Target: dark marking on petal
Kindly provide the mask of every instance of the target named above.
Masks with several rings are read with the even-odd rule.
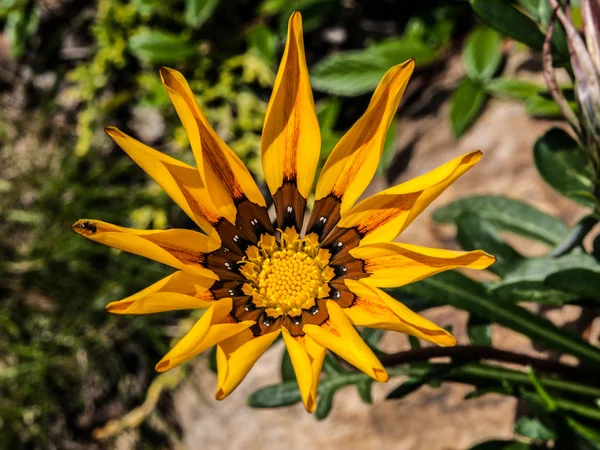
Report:
[[[273,196],[277,218],[277,227],[283,230],[288,227],[294,227],[300,233],[302,229],[303,222],[306,206],[306,201],[299,192],[297,188],[295,179],[289,179],[284,181],[281,187],[277,190]]]
[[[238,319],[238,321],[251,320],[257,320],[262,313],[263,309],[256,308],[253,303],[250,296],[242,296],[238,297],[234,297],[232,300],[232,309],[230,314]],[[254,308],[248,308],[248,305],[252,305]]]
[[[315,201],[312,213],[307,226],[307,234],[315,232],[319,236],[319,240],[323,240],[331,231],[336,226],[340,219],[341,199],[340,198],[331,194],[316,201]]]
[[[286,327],[289,331],[292,337],[301,337],[305,334],[302,328],[302,316],[300,315],[298,316],[286,316],[283,320],[282,326]]]
[[[352,228],[344,228],[336,227],[325,240],[322,245],[322,247],[330,251],[333,258],[332,261],[334,263],[336,256],[346,254],[350,249],[357,247],[364,236],[356,227]]]
[[[214,226],[218,233],[221,239],[222,245],[234,253],[243,256],[247,247],[253,244],[252,239],[249,238],[245,232],[237,228],[226,219],[222,217]]]
[[[303,324],[308,324],[321,325],[328,320],[329,316],[326,306],[326,299],[316,299],[316,305],[308,310],[302,310],[302,320]]]
[[[250,327],[250,329],[255,337],[263,335],[279,330],[281,326],[283,317],[274,318],[270,316],[261,308],[261,313],[257,320],[256,324]]]
[[[241,266],[237,263],[241,260],[241,257],[225,248],[222,247],[208,254],[204,255],[205,261],[204,266],[217,274],[222,281],[240,280],[240,281],[245,279],[241,274],[239,270]]]
[[[270,234],[274,234],[274,230],[266,208],[256,204],[244,197],[243,199],[234,201],[237,210],[236,221],[236,227],[240,230],[256,245],[261,235],[266,233]]]
[[[213,295],[215,299],[219,299],[229,297],[238,297],[244,295],[242,288],[244,283],[241,281],[219,280],[213,284],[209,290]]]
[[[351,292],[345,284],[343,280],[334,280],[329,283],[330,291],[330,296],[331,300],[335,301],[340,307],[345,308],[352,306],[357,298],[355,294]],[[335,295],[331,294],[335,293]]]
[[[368,276],[368,274],[365,269],[365,263],[362,259],[354,258],[348,251],[343,253],[340,253],[334,257],[330,264],[336,274],[336,278],[340,278],[359,279]]]

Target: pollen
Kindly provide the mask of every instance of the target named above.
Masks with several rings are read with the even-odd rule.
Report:
[[[299,316],[303,310],[307,310],[316,305],[315,299],[326,297],[329,293],[328,282],[334,277],[334,270],[328,265],[330,257],[329,251],[319,248],[318,237],[313,233],[302,239],[294,229],[288,227],[281,235],[279,241],[272,235],[263,234],[257,246],[249,247],[242,262],[241,272],[248,281],[243,288],[245,295],[252,295],[252,301],[257,308],[264,308],[268,315],[275,318],[284,315]]]

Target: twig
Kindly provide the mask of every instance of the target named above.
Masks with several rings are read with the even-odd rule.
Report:
[[[98,440],[105,439],[116,435],[126,429],[135,428],[141,424],[154,410],[162,392],[165,390],[174,390],[184,378],[186,373],[183,367],[178,367],[160,375],[155,378],[148,389],[145,401],[138,407],[130,411],[121,418],[109,421],[106,425],[93,431],[93,437]]]
[[[600,379],[598,370],[592,367],[578,367],[566,365],[558,362],[534,357],[524,354],[516,353],[482,345],[463,345],[452,347],[429,347],[416,349],[380,356],[379,358],[384,366],[393,366],[423,361],[439,357],[448,357],[456,360],[469,361],[485,359],[517,364],[531,367],[540,371],[562,375],[569,378],[582,379],[598,384]]]

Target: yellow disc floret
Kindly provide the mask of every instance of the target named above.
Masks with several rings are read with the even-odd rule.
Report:
[[[242,265],[241,272],[249,281],[243,286],[244,294],[252,296],[252,301],[256,307],[263,308],[270,317],[278,317],[282,315],[297,316],[303,311],[315,306],[315,298],[325,298],[329,293],[328,282],[334,277],[334,270],[328,265],[330,257],[329,251],[319,248],[317,235],[313,233],[302,239],[294,229],[288,228],[281,233],[280,243],[271,235],[263,234],[257,246],[248,247]]]

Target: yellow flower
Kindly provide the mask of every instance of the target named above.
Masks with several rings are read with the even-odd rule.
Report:
[[[277,220],[272,224],[264,199],[246,167],[210,127],[183,75],[165,67],[160,72],[164,85],[187,132],[198,168],[194,168],[148,147],[112,126],[105,129],[115,142],[158,183],[206,234],[184,229],[156,230],[129,229],[95,220],[82,219],[72,226],[75,232],[89,239],[169,265],[179,270],[133,296],[108,304],[107,311],[119,314],[146,314],[180,309],[208,308],[201,318],[155,367],[162,373],[217,345],[218,376],[216,397],[221,400],[236,388],[263,352],[281,335],[289,352],[306,410],[314,412],[319,376],[327,348],[379,382],[388,380],[387,372],[353,327],[362,326],[398,331],[448,347],[457,342],[448,332],[413,312],[378,288],[401,286],[454,267],[487,268],[495,259],[483,251],[459,252],[392,242],[438,195],[479,160],[481,152],[467,153],[420,177],[388,189],[354,205],[376,172],[388,127],[414,67],[412,59],[390,69],[379,84],[365,113],[340,141],[328,159],[317,182],[312,213],[302,236],[306,205],[312,188],[320,152],[320,135],[304,52],[301,17],[296,11],[290,18],[287,42],[266,115],[261,144],[261,154],[265,178],[274,201]]]

